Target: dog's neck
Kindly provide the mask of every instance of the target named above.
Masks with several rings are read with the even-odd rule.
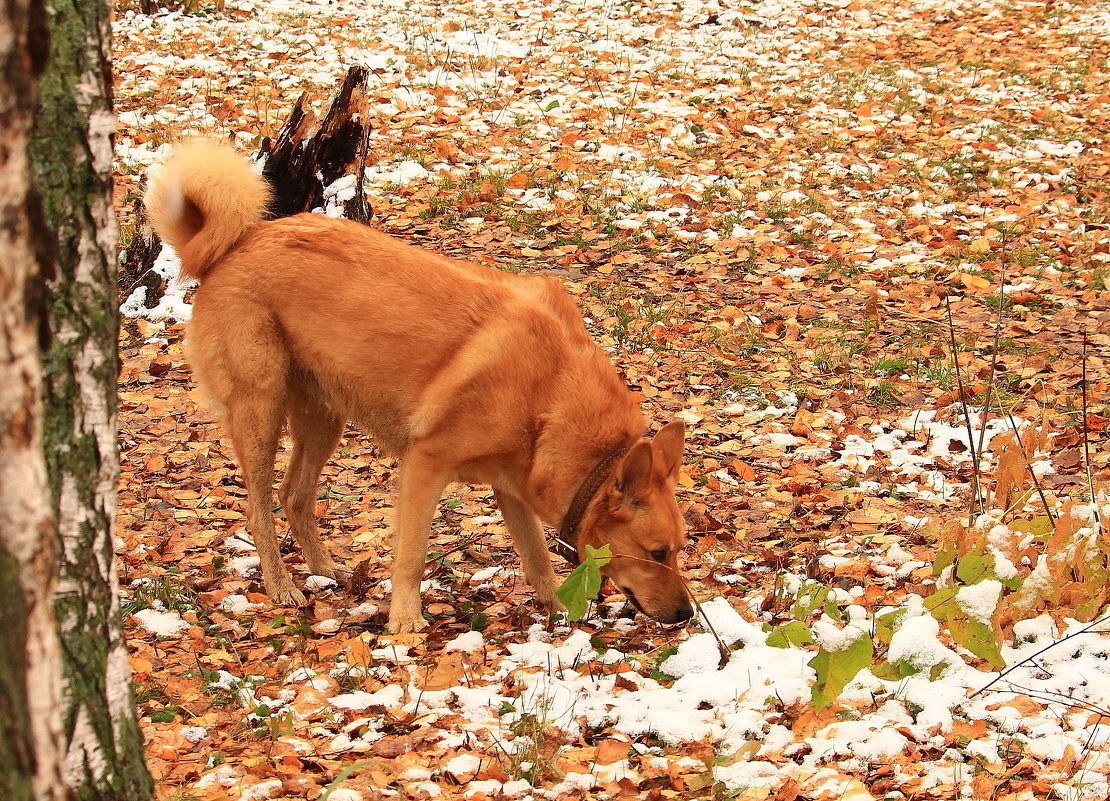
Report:
[[[597,495],[600,488],[613,473],[620,461],[630,448],[630,443],[623,442],[600,460],[582,482],[570,503],[564,516],[557,536],[554,541],[553,550],[569,562],[576,565],[581,561],[579,527],[587,509]]]
[[[646,423],[636,395],[632,393],[604,354],[580,329],[572,346],[581,350],[576,358],[565,358],[548,386],[539,430],[535,432],[526,479],[518,491],[520,496],[547,525],[560,529],[583,483],[600,462],[621,446],[631,447],[644,434]],[[592,492],[597,492],[601,480]]]
[[[571,537],[567,541],[575,550],[578,546],[578,525],[601,487],[627,451],[639,439],[639,433],[613,432],[604,442],[596,439],[569,441],[561,437],[552,437],[549,443],[543,435],[538,438],[526,487],[521,488],[523,498],[544,523]]]

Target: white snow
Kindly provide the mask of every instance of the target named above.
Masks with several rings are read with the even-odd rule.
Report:
[[[264,604],[250,602],[246,596],[241,594],[229,594],[220,601],[219,606],[222,610],[234,614],[239,614],[257,610],[263,608]]]
[[[444,645],[444,651],[455,651],[472,652],[480,650],[484,644],[484,639],[481,631],[470,631],[459,635]]]
[[[957,604],[971,617],[989,624],[992,620],[1002,593],[1003,587],[999,581],[992,579],[987,579],[959,589],[956,596]]]
[[[460,754],[447,761],[443,766],[443,771],[461,782],[469,781],[479,771],[482,761],[480,757],[470,754]]]
[[[185,293],[197,283],[193,279],[180,279],[180,261],[170,245],[164,244],[151,269],[152,272],[160,276],[165,285],[165,289],[151,308],[146,308],[147,298],[147,288],[143,286],[136,287],[120,307],[121,314],[125,317],[144,317],[151,320],[167,320],[187,323],[191,316],[191,305],[185,302]]]
[[[134,616],[145,630],[159,636],[173,636],[181,633],[189,628],[190,624],[181,618],[180,614],[175,611],[159,611],[152,609],[145,609],[135,612]]]
[[[358,711],[377,706],[392,708],[399,705],[404,696],[404,690],[399,685],[389,685],[373,693],[360,690],[350,693],[333,696],[329,701],[331,705],[338,708]]]

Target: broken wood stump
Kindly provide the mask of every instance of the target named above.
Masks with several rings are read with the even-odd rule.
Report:
[[[365,223],[369,220],[371,211],[365,197],[362,179],[365,170],[370,130],[366,85],[367,69],[356,65],[350,69],[328,111],[312,134],[315,118],[306,108],[307,94],[302,94],[275,140],[263,139],[258,158],[266,159],[263,174],[274,188],[275,194],[271,210],[275,218],[326,207],[328,201],[336,196],[325,197],[325,190],[351,175],[351,198],[340,200],[344,217]]]
[[[371,130],[367,89],[368,71],[362,66],[350,68],[327,112],[319,123],[310,109],[307,92],[300,96],[275,139],[264,138],[255,159],[263,161],[263,174],[273,187],[274,197],[269,211],[272,219],[318,210],[366,223],[373,212],[365,196],[363,182]],[[163,245],[147,222],[141,200],[135,203],[136,230],[134,240],[122,255],[119,282],[121,297],[127,299],[133,310],[140,302],[147,309],[155,307],[173,276],[165,275],[162,269],[153,269]],[[141,289],[145,290],[145,298],[132,297]]]

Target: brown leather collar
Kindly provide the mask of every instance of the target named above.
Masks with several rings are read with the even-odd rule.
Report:
[[[604,482],[611,474],[616,464],[630,449],[630,444],[622,444],[601,459],[586,477],[578,489],[564,517],[558,534],[554,539],[552,550],[573,565],[578,565],[581,560],[579,550],[575,542],[577,531],[587,508]]]

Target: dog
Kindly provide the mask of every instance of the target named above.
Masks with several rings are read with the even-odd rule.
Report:
[[[424,628],[419,587],[426,561],[430,526],[440,497],[451,481],[490,485],[536,597],[549,613],[562,609],[541,520],[559,529],[573,559],[588,546],[609,546],[614,557],[603,569],[638,610],[664,623],[683,623],[694,614],[676,561],[684,543],[684,523],[674,496],[686,438],[682,422],[670,422],[648,439],[639,403],[600,348],[590,339],[574,300],[551,278],[513,274],[427,252],[353,221],[311,214],[265,219],[272,190],[247,159],[224,144],[197,142],[180,147],[149,179],[144,201],[152,227],[180,256],[182,275],[200,280],[186,337],[186,356],[202,394],[230,435],[247,486],[247,523],[259,554],[266,593],[278,604],[301,605],[306,601],[281,559],[273,518],[273,466],[284,424],[294,448],[277,495],[310,572],[342,581],[350,573],[335,563],[321,544],[313,509],[319,476],[348,420],[368,431],[383,451],[399,457],[388,629],[396,634]]]

